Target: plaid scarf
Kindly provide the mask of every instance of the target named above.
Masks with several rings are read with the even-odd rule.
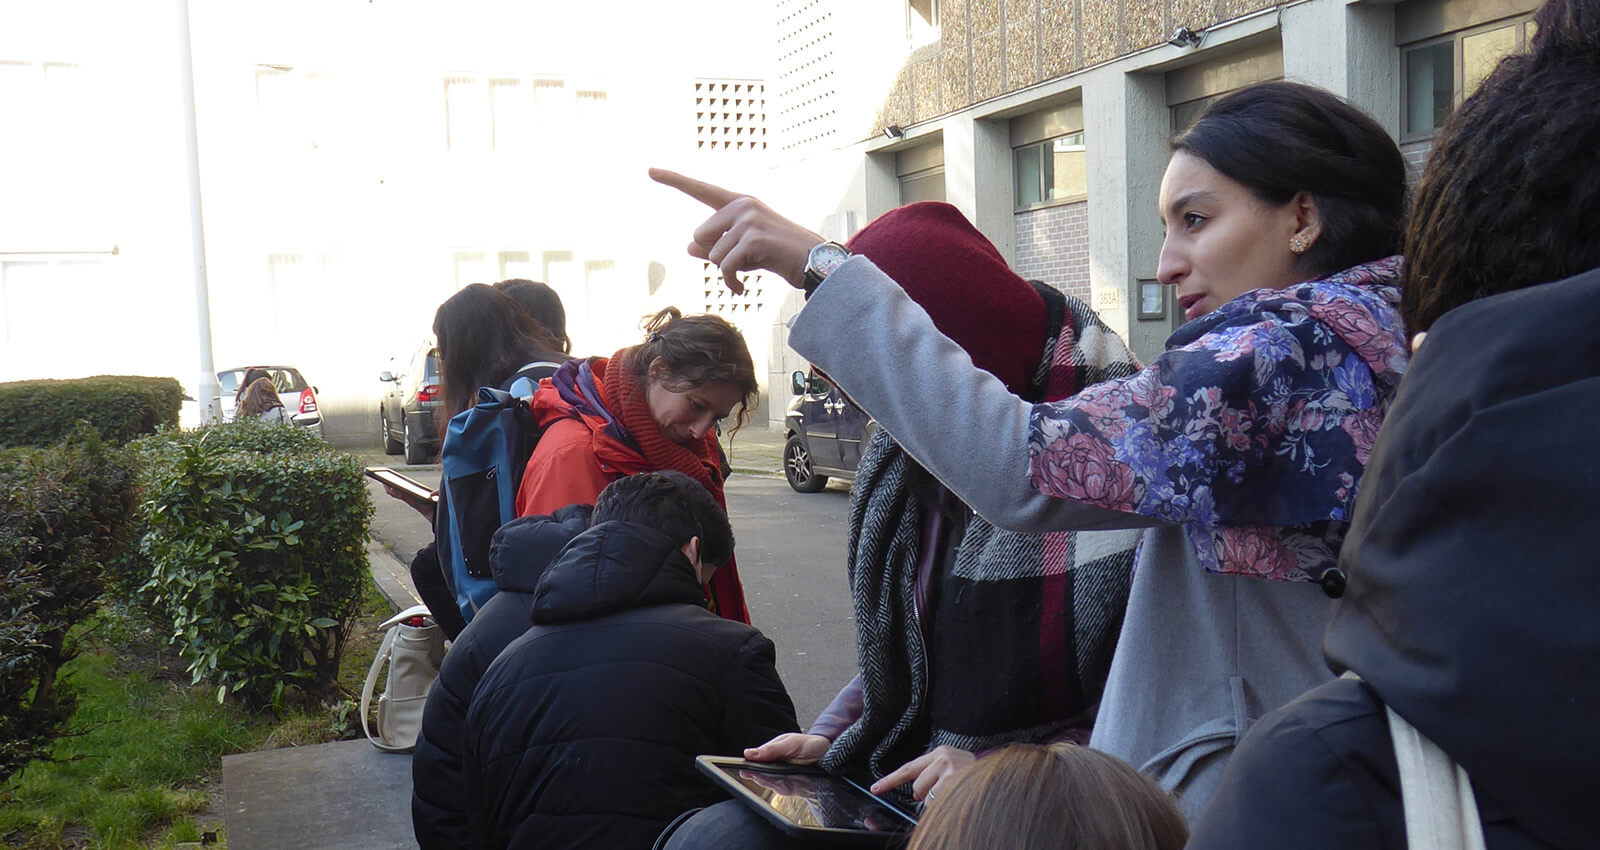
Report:
[[[863,683],[863,714],[832,743],[821,764],[830,771],[882,775],[942,744],[975,752],[1013,741],[1047,741],[1092,724],[1122,621],[1139,531],[1028,535],[1001,530],[974,514],[967,520],[951,563],[936,563],[932,610],[919,616],[916,607],[917,572],[924,555],[924,528],[940,499],[960,505],[882,430],[865,450],[852,488],[847,561],[858,631],[858,657]],[[1060,399],[1094,383],[1132,374],[1140,367],[1120,339],[1085,305],[1041,284],[1033,283],[1047,305],[1052,330],[1029,393],[1037,398]]]

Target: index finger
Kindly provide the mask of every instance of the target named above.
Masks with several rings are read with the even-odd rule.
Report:
[[[900,786],[917,778],[926,767],[931,754],[925,754],[903,765],[872,784],[869,789],[874,793],[880,793]]]
[[[713,209],[720,209],[741,195],[721,187],[668,170],[657,168],[649,168],[649,177],[659,183],[677,189]]]

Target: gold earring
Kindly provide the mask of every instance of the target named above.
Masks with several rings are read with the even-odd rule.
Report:
[[[1291,240],[1289,244],[1291,252],[1297,255],[1305,253],[1309,246],[1304,236],[1300,234],[1296,234]]]

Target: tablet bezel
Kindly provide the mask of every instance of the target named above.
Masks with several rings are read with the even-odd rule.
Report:
[[[917,822],[916,818],[848,778],[831,774],[817,767],[779,762],[751,762],[742,758],[702,755],[696,758],[697,768],[720,787],[754,809],[761,816],[786,834],[802,838],[822,838],[883,846],[907,838]],[[783,814],[723,770],[722,766],[768,772],[824,776],[843,783],[904,819],[905,829],[896,831],[877,831],[827,827],[796,823]]]
[[[426,487],[419,482],[391,468],[383,466],[370,466],[364,468],[364,474],[395,489],[395,491],[403,496],[402,500],[412,504],[436,504],[437,500],[432,490]]]

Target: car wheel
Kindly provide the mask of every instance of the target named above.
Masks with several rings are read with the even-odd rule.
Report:
[[[429,460],[429,453],[414,432],[411,421],[403,417],[402,421],[404,457],[407,464],[426,464]]]
[[[384,452],[388,455],[397,455],[403,451],[404,447],[402,442],[393,438],[386,412],[380,409],[381,430]]]
[[[793,490],[802,493],[814,493],[823,489],[827,483],[828,478],[814,473],[808,451],[800,436],[794,435],[788,439],[784,452],[784,467],[786,480]]]

